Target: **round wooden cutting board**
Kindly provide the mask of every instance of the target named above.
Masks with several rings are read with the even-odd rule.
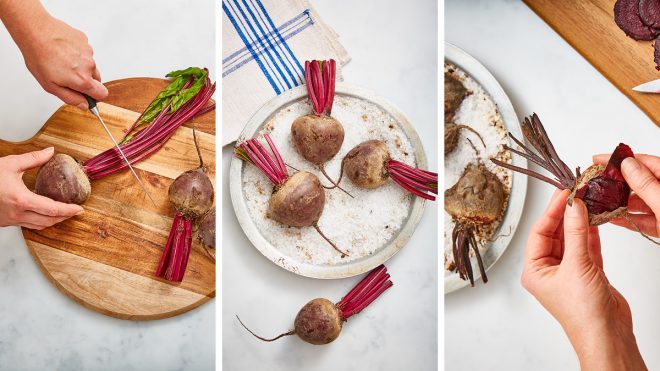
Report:
[[[137,173],[156,201],[157,209],[152,205],[129,171],[124,171],[93,182],[91,196],[83,205],[86,213],[41,231],[23,229],[23,235],[33,257],[47,277],[65,294],[84,306],[104,314],[122,319],[147,320],[166,318],[186,312],[206,302],[215,296],[215,263],[205,252],[194,236],[194,242],[183,283],[174,283],[155,277],[154,274],[167,239],[175,211],[167,200],[168,187],[178,175],[199,165],[192,137],[192,124],[195,124],[197,136],[210,179],[215,183],[215,110],[192,120],[180,128],[161,150],[135,167]],[[83,161],[111,147],[112,143],[96,118],[87,111],[66,105],[59,108],[32,139],[18,143],[0,141],[0,156],[23,153],[54,146],[56,153],[65,153]],[[162,79],[144,78],[131,78],[106,83],[110,94],[106,101],[98,105],[101,115],[115,138],[119,138],[168,82]],[[37,169],[25,172],[24,181],[33,190]]]

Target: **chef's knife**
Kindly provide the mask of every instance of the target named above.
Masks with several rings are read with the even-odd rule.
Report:
[[[115,147],[125,162],[135,178],[154,206],[157,207],[155,202],[151,195],[142,182],[132,166],[123,152],[121,148],[111,133],[101,117],[97,106],[97,102],[91,97],[85,94],[83,94],[87,101],[90,112],[95,115],[105,130],[112,141]]]
[[[656,79],[642,84],[635,87],[632,90],[639,92],[646,93],[660,93],[660,79]]]

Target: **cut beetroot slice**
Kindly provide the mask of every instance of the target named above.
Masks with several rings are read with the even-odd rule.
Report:
[[[660,28],[660,0],[639,0],[639,9],[640,17],[643,23],[648,26],[654,28]]]
[[[626,33],[626,35],[636,40],[653,40],[657,35],[655,30],[643,23],[640,14],[640,7],[639,0],[617,0],[614,6],[615,23]]]

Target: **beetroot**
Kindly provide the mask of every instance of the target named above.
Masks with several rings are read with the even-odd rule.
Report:
[[[334,118],[330,116],[334,99],[336,71],[336,62],[331,59],[327,61],[315,60],[305,62],[305,78],[309,99],[313,107],[314,113],[296,118],[291,126],[292,140],[297,151],[307,160],[317,165],[323,174],[333,185],[330,189],[338,186],[325,172],[324,163],[333,158],[339,151],[344,139],[344,130],[342,125]]]
[[[509,134],[513,141],[521,147],[522,151],[516,150],[505,145],[505,149],[517,154],[542,167],[554,175],[555,180],[533,171],[515,166],[492,158],[492,162],[502,167],[531,176],[550,184],[560,189],[570,189],[572,193],[569,199],[569,205],[575,197],[584,201],[588,212],[590,225],[595,226],[605,223],[614,218],[623,217],[634,225],[628,216],[627,205],[630,189],[622,175],[620,165],[626,157],[635,157],[630,147],[622,143],[617,146],[609,161],[608,166],[594,165],[581,174],[578,166],[574,175],[569,167],[558,156],[538,116],[534,114],[530,117],[526,118],[522,124],[523,135],[536,151],[536,153],[511,134]]]
[[[338,184],[344,172],[357,187],[371,189],[381,187],[389,177],[403,188],[415,195],[430,200],[436,200],[432,194],[437,194],[438,174],[432,172],[415,168],[401,162],[391,159],[389,151],[385,142],[378,140],[369,140],[358,145],[348,152],[342,162],[342,169]]]
[[[215,249],[216,235],[216,227],[215,229],[216,222],[215,213],[215,209],[212,209],[202,220],[199,225],[197,233],[199,241],[205,248]]]
[[[639,12],[640,18],[644,24],[655,29],[660,28],[660,1],[656,0],[639,0]]]
[[[475,286],[469,252],[471,248],[477,260],[483,282],[487,283],[488,281],[476,239],[475,234],[478,228],[495,222],[503,214],[505,202],[505,193],[503,185],[497,176],[485,168],[482,164],[477,165],[469,164],[455,185],[445,191],[445,209],[455,222],[455,227],[452,233],[452,250],[454,263],[461,279],[469,279],[471,286]]]
[[[183,280],[192,246],[192,223],[209,212],[213,205],[214,197],[214,191],[212,183],[206,174],[206,169],[196,139],[195,131],[193,127],[193,140],[197,151],[200,164],[197,169],[187,171],[182,174],[170,185],[168,194],[169,200],[177,210],[169,236],[158,266],[155,275],[171,281],[179,282]]]
[[[466,125],[460,125],[453,122],[445,122],[444,145],[444,153],[446,157],[449,154],[454,151],[457,146],[461,130],[464,129],[470,131],[476,135],[479,139],[485,148],[485,143],[482,137],[477,131]]]
[[[286,336],[297,335],[304,341],[316,345],[323,345],[332,342],[340,335],[343,325],[351,316],[360,312],[393,285],[385,265],[381,265],[373,270],[338,303],[334,304],[329,300],[322,298],[313,299],[302,307],[294,321],[294,329],[270,339],[259,336],[246,327],[241,320],[237,317],[241,325],[254,336],[263,341],[270,342]]]
[[[163,146],[180,126],[192,118],[214,109],[215,105],[204,107],[211,98],[215,90],[215,83],[211,84],[206,69],[192,67],[185,70],[171,72],[166,76],[175,78],[171,84],[164,88],[144,112],[127,131],[119,145],[130,163],[134,165],[149,157]],[[89,196],[91,192],[90,180],[98,180],[128,167],[118,150],[113,147],[79,164],[70,156],[58,154],[43,166],[37,174],[35,192],[60,202],[82,204]],[[146,125],[146,127],[136,132],[137,127]]]
[[[282,224],[293,227],[314,227],[321,237],[327,241],[330,245],[344,257],[348,255],[337,247],[321,230],[318,225],[325,203],[325,193],[318,178],[312,173],[301,171],[289,177],[285,164],[269,135],[264,135],[272,153],[268,153],[264,146],[256,139],[249,139],[238,145],[235,149],[235,155],[239,158],[256,166],[265,174],[274,186],[273,193],[269,201],[267,216],[272,219]]]
[[[657,32],[653,28],[645,25],[640,16],[640,0],[618,0],[615,2],[614,9],[615,21],[619,28],[624,31],[626,35],[636,40],[652,40],[657,36]]]

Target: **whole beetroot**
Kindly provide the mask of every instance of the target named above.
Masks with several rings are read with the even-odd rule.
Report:
[[[271,342],[286,336],[297,335],[305,342],[316,345],[322,345],[327,344],[337,339],[341,332],[343,325],[351,316],[360,312],[370,304],[385,291],[393,285],[385,265],[381,265],[373,270],[338,303],[334,305],[330,300],[323,298],[317,298],[310,301],[301,308],[294,320],[294,329],[270,339],[264,338],[257,335],[244,325],[242,321],[237,317],[241,325],[254,336],[263,341]]]
[[[469,254],[471,248],[477,260],[483,282],[488,282],[475,234],[478,228],[495,222],[503,214],[505,202],[505,192],[504,187],[498,177],[481,164],[477,165],[469,164],[455,185],[445,191],[445,209],[455,222],[455,226],[452,235],[452,250],[454,263],[461,279],[470,281],[471,286],[474,286],[474,278]]]
[[[348,152],[342,161],[341,173],[338,184],[344,174],[358,187],[369,189],[380,187],[390,178],[400,186],[416,196],[435,201],[433,194],[437,194],[438,174],[436,173],[416,168],[392,159],[386,144],[380,140],[369,140],[359,144]]]
[[[267,213],[268,217],[284,225],[295,227],[314,227],[321,237],[327,241],[330,245],[344,257],[348,255],[337,247],[321,230],[318,225],[325,203],[325,192],[318,178],[312,173],[301,171],[289,177],[285,164],[269,135],[265,133],[264,137],[269,145],[272,154],[268,152],[262,144],[256,139],[249,139],[235,147],[235,155],[239,158],[256,166],[264,173],[275,186],[269,202]]]
[[[70,156],[65,154],[56,154],[45,164],[39,170],[36,178],[35,189],[35,193],[52,199],[60,202],[69,203],[81,204],[88,198],[91,193],[91,184],[89,179],[80,163]]]

